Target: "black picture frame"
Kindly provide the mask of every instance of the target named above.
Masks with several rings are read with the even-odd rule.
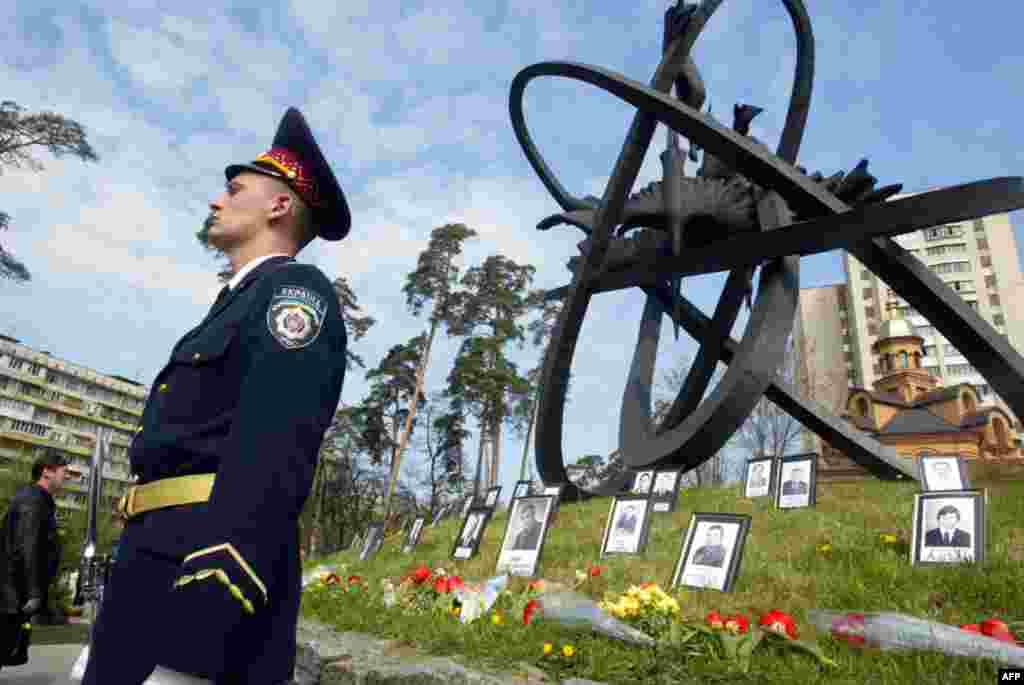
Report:
[[[962,456],[954,454],[928,454],[919,456],[917,460],[918,474],[919,481],[922,492],[942,492],[971,490],[971,487],[966,461]],[[936,472],[941,464],[949,465],[948,471],[949,479],[940,479]],[[943,484],[942,480],[952,480]]]
[[[641,555],[645,552],[651,516],[650,506],[651,502],[650,498],[645,495],[621,495],[614,498],[611,505],[603,536],[600,556],[603,558],[611,554]],[[631,505],[635,511],[639,511],[641,518],[638,530],[633,532],[636,544],[633,550],[612,549],[613,544],[618,548],[616,531],[619,527],[620,512],[625,513]]]
[[[496,574],[503,574],[531,577],[535,575],[540,563],[545,539],[550,526],[555,503],[554,496],[532,495],[527,497],[514,498],[510,505],[508,521],[503,534],[496,564]],[[536,539],[529,548],[511,549],[511,532],[518,529],[514,525],[517,520],[517,514],[526,506],[533,506],[534,521],[540,524],[540,528],[536,532]],[[536,518],[537,507],[543,507],[541,520]]]
[[[426,520],[425,516],[420,515],[414,518],[405,541],[401,550],[404,554],[412,551],[418,543]]]
[[[682,469],[661,469],[656,471],[653,479],[649,497],[652,501],[651,513],[665,513],[675,511],[682,480]],[[674,477],[670,491],[658,491],[659,480],[663,482],[670,473]]]
[[[487,491],[483,501],[483,506],[493,511],[497,506],[502,488],[501,485],[490,487]]]
[[[815,507],[817,483],[816,479],[817,454],[812,453],[781,457],[777,468],[775,500],[776,509],[785,510]],[[796,468],[803,468],[807,470],[807,481],[803,481],[807,492],[787,492],[787,486],[789,482],[785,480],[788,474]]]
[[[739,573],[752,519],[750,515],[712,512],[695,512],[681,537],[680,552],[668,587],[688,587],[731,592]],[[726,547],[722,543],[728,540],[729,544],[719,564],[702,563],[698,555],[713,562],[716,558],[713,552],[701,552],[712,545],[702,545],[698,535],[704,531],[706,541],[711,541],[710,533],[714,527],[722,527],[722,531],[718,546]],[[731,535],[725,531],[726,526],[731,529]]]
[[[513,487],[511,499],[514,500],[522,497],[526,497],[530,496],[530,481],[524,480],[518,480]]]
[[[454,505],[454,502],[449,502],[442,505],[432,519],[428,527],[435,527],[437,523],[447,517],[450,513]]]
[[[464,561],[473,558],[477,553],[481,541],[483,537],[492,514],[493,510],[487,507],[472,507],[463,519],[462,524],[456,532],[451,554],[451,558]],[[477,526],[475,535],[468,545],[462,543],[471,516],[481,517]]]
[[[642,495],[646,496],[650,494],[654,479],[655,469],[643,469],[635,472],[633,482],[627,495]]]
[[[549,496],[554,498],[554,501],[552,505],[552,512],[557,512],[560,506],[560,502],[565,486],[564,482],[563,484],[551,485],[544,485],[541,492],[542,496]]]
[[[924,492],[914,494],[913,520],[910,550],[911,566],[944,566],[966,562],[980,563],[985,561],[987,540],[986,524],[987,492],[983,489]],[[958,513],[949,543],[942,540],[940,517],[951,515],[946,507],[954,507]],[[958,532],[969,534],[967,544],[956,544]]]
[[[743,497],[750,499],[765,497],[774,497],[778,476],[778,460],[772,457],[762,457],[748,460],[744,472],[742,487]],[[751,494],[752,477],[755,466],[759,466],[762,472],[767,469],[767,485],[755,486],[757,494]]]
[[[359,558],[362,561],[366,560],[373,556],[379,550],[382,545],[384,536],[385,524],[383,521],[374,521],[367,525],[365,537],[362,542]]]

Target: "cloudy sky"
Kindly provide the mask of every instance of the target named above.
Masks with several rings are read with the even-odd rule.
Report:
[[[286,106],[302,109],[347,192],[354,219],[350,237],[342,243],[315,243],[299,258],[350,281],[365,310],[380,322],[353,348],[374,366],[389,346],[420,333],[425,324],[406,312],[400,288],[434,226],[463,221],[481,234],[467,249],[467,266],[498,252],[537,268],[535,287],[555,287],[568,281],[565,264],[581,234],[568,226],[537,233],[535,223],[558,209],[531,171],[511,131],[507,104],[510,82],[519,70],[537,61],[566,59],[600,65],[647,82],[659,58],[663,0],[569,2],[559,0],[482,3],[303,0],[233,3],[72,0],[37,0],[0,6],[0,96],[32,111],[55,110],[82,123],[101,158],[97,164],[42,158],[47,168],[40,174],[5,169],[0,177],[0,208],[13,217],[2,243],[28,266],[34,279],[23,286],[0,281],[0,331],[66,359],[150,383],[178,337],[203,316],[218,289],[215,261],[193,238],[230,162],[248,161],[268,146]],[[959,3],[818,0],[810,4],[818,51],[814,96],[799,163],[827,174],[849,169],[865,156],[883,183],[903,182],[907,191],[1022,173],[1018,113],[1024,110],[1024,57],[1019,34],[1024,12],[1016,2],[986,3],[980,12]],[[785,116],[795,53],[791,27],[781,4],[728,0],[711,21],[696,50],[714,113],[729,113],[737,100],[765,107],[752,132],[774,148]],[[601,195],[633,112],[613,98],[572,82],[545,79],[528,88],[526,110],[534,138],[571,193]],[[636,293],[615,293],[595,298],[578,347],[564,448],[568,459],[616,447],[619,405],[642,300]],[[802,286],[824,285],[843,278],[838,254],[834,253],[803,260]],[[687,279],[687,294],[709,312],[723,279],[713,276]],[[443,340],[434,357],[427,390],[440,389],[457,344]],[[663,132],[659,130],[637,183],[658,179]],[[523,443],[512,436],[505,442],[504,485],[514,480]],[[686,359],[694,343],[683,335],[676,344],[666,328],[662,360]],[[367,388],[361,373],[351,373],[344,388],[343,403],[358,402]],[[537,353],[528,347],[515,356],[528,369]]]

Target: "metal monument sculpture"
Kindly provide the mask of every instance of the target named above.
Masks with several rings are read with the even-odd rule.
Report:
[[[649,86],[600,67],[570,62],[542,62],[523,69],[512,82],[509,111],[517,138],[537,175],[564,211],[539,223],[541,231],[566,223],[588,234],[570,265],[572,283],[547,295],[564,303],[545,358],[536,432],[536,466],[545,484],[566,483],[566,497],[617,493],[630,473],[620,473],[585,491],[569,481],[562,453],[562,424],[568,374],[584,317],[593,294],[638,286],[647,294],[639,334],[623,398],[619,450],[628,468],[673,467],[694,468],[721,449],[764,396],[880,478],[916,477],[909,461],[852,427],[777,376],[793,324],[799,290],[799,257],[840,248],[847,250],[899,294],[967,357],[1018,415],[1024,415],[1024,359],[965,302],[889,236],[1024,207],[1024,180],[1018,177],[990,179],[888,201],[902,186],[877,187],[864,159],[850,174],[808,175],[796,163],[809,108],[813,77],[814,47],[810,20],[802,0],[782,0],[794,25],[797,44],[796,73],[783,133],[775,153],[746,133],[759,108],[737,104],[731,130],[700,111],[706,91],[690,52],[721,0],[705,0],[697,6],[680,1],[665,13],[662,57]],[[602,198],[571,196],[553,174],[529,136],[521,102],[528,82],[549,75],[594,85],[638,109]],[[701,344],[682,389],[662,423],[651,429],[650,394],[662,317],[667,316]],[[679,288],[682,276],[729,271],[720,299],[710,319],[684,297]],[[661,181],[629,195],[658,122],[670,129]],[[682,135],[705,154],[696,176],[685,175],[685,156],[676,143]],[[744,300],[752,309],[741,341],[729,336]],[[719,360],[729,367],[713,391],[706,393]],[[760,269],[756,295],[751,288],[755,269]]]

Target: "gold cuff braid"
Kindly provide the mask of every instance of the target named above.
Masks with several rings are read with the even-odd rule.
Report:
[[[226,587],[231,595],[242,604],[243,609],[249,614],[254,614],[254,608],[250,600],[245,597],[241,589],[236,585],[232,583],[225,572],[220,569],[205,569],[194,574],[186,575],[178,578],[173,584],[175,589],[185,586],[192,582],[206,579],[210,577],[216,578],[220,583]]]
[[[223,543],[217,545],[201,549],[186,556],[183,563],[186,563],[199,557],[217,552],[224,551],[228,553],[242,570],[253,582],[263,595],[264,601],[268,601],[268,593],[265,585],[231,543]]]

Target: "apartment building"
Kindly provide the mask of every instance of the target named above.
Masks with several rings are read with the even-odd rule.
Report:
[[[933,326],[852,255],[843,252],[844,282],[820,288],[802,289],[795,328],[796,338],[814,397],[834,411],[842,406],[848,386],[870,388],[884,372],[872,351],[885,318],[904,318],[924,341],[923,368],[941,379],[945,388],[967,382],[976,387],[981,407],[997,406],[1007,411],[1019,425],[1019,420],[992,390],[987,380]],[[1024,284],[1013,227],[1006,213],[959,223],[939,226],[896,237],[895,241],[930,268],[1018,350],[1024,350]]]
[[[70,460],[69,475],[63,493],[57,497],[58,515],[64,518],[71,509],[85,509],[87,505],[87,484],[95,443],[96,427],[102,425],[113,430],[109,459],[105,465],[102,507],[111,510],[130,483],[128,449],[140,423],[148,388],[126,378],[102,374],[31,348],[10,337],[0,335],[0,468],[7,468],[14,462],[31,462],[47,448],[58,448]]]

